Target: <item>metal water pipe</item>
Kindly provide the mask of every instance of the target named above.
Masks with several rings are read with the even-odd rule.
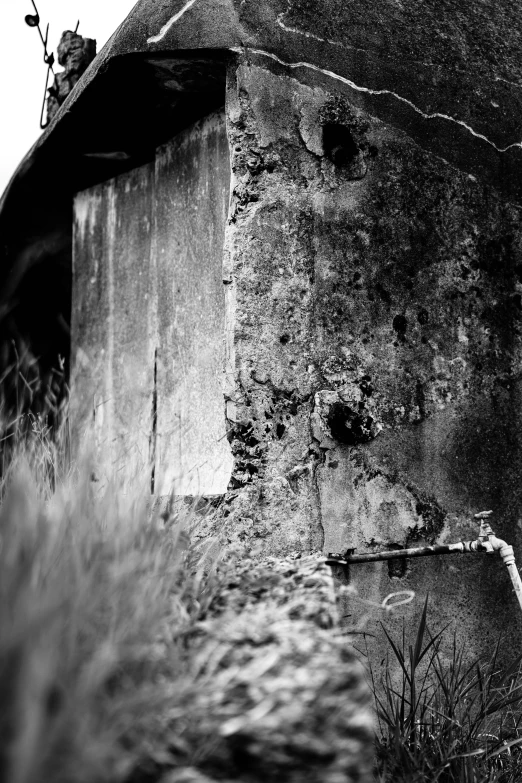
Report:
[[[462,541],[452,544],[444,544],[397,550],[356,554],[354,549],[348,550],[345,554],[331,553],[326,556],[326,563],[330,565],[350,565],[359,563],[374,562],[400,559],[455,554],[482,554],[493,555],[498,552],[507,568],[521,609],[522,611],[522,581],[515,562],[513,547],[503,540],[496,537],[489,523],[489,519],[493,512],[489,510],[475,514],[474,518],[480,521],[480,529],[478,538],[473,541]]]

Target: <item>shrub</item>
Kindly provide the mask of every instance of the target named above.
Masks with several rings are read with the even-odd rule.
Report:
[[[377,682],[372,669],[371,675],[379,726],[376,745],[378,777],[382,782],[407,783],[517,783],[522,779],[522,754],[519,747],[522,742],[521,714],[522,689],[521,654],[508,666],[499,665],[500,641],[490,661],[467,662],[464,649],[459,646],[454,634],[449,662],[440,652],[445,629],[433,636],[427,628],[428,599],[426,599],[413,643],[407,643],[404,631],[400,642],[395,641],[383,625],[383,630],[389,645],[389,658],[381,681]],[[399,681],[395,682],[390,664],[390,660],[399,666]]]

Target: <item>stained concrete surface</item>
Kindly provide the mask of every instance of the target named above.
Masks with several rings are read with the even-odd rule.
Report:
[[[369,551],[477,537],[472,513],[494,507],[496,532],[521,551],[519,419],[521,222],[519,208],[506,202],[489,187],[424,150],[404,134],[384,124],[335,93],[244,61],[231,74],[227,99],[233,175],[233,198],[226,241],[232,280],[236,385],[232,447],[236,461],[231,492],[223,516],[229,538],[259,538],[268,552],[347,549]],[[432,593],[434,623],[455,617],[471,653],[483,650],[500,631],[516,639],[521,627],[508,579],[499,562],[472,558],[352,567],[350,575],[362,598],[378,605],[388,593],[404,589]],[[364,601],[349,606],[354,623],[369,611]],[[338,149],[331,147],[332,128],[338,127]]]
[[[156,494],[166,495],[173,490],[178,494],[193,495],[223,493],[227,488],[232,468],[232,459],[226,435],[223,398],[224,368],[224,293],[222,263],[225,225],[228,211],[230,172],[228,146],[223,115],[217,115],[183,134],[157,152],[155,172],[154,249],[158,278],[158,330],[160,337],[157,368]]]
[[[75,303],[72,328],[73,340],[74,376],[72,424],[81,433],[93,423],[99,463],[99,481],[114,475],[127,481],[150,471],[152,493],[159,495],[178,494],[214,494],[226,491],[232,465],[223,409],[224,301],[222,274],[223,235],[229,196],[229,162],[223,115],[218,114],[191,128],[157,151],[155,162],[77,195],[75,204],[73,299]]]

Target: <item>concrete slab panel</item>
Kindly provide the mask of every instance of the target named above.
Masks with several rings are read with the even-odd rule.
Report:
[[[84,433],[93,427],[97,453],[98,479],[105,482],[111,476],[126,481],[150,472],[155,340],[155,279],[150,267],[151,211],[154,170],[152,165],[146,165],[78,195],[75,202],[73,292],[73,350],[74,372],[72,397],[75,417],[82,422]]]
[[[156,182],[154,216],[154,254],[158,277],[158,317],[156,491],[160,494],[219,494],[226,491],[232,470],[232,457],[226,437],[223,388],[224,356],[224,327],[223,256],[224,234],[229,202],[230,168],[224,114],[218,113],[198,123],[158,150],[156,158]]]
[[[223,248],[230,187],[229,153],[223,112],[199,122],[157,151],[156,161],[76,195],[74,212],[73,311],[72,331],[73,369],[72,417],[75,432],[84,433],[93,426],[97,453],[97,478],[105,482],[110,476],[127,481],[148,476],[153,494],[219,494],[226,491],[232,469],[232,458],[225,431],[224,372],[224,335]]]

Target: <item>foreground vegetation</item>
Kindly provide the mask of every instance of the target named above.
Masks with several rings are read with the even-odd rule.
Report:
[[[190,540],[198,514],[186,506],[176,512],[151,508],[146,486],[126,492],[112,485],[103,490],[91,480],[89,460],[73,472],[60,465],[60,455],[39,421],[35,419],[4,469],[0,515],[0,738],[0,779],[9,783],[206,783],[213,780],[274,781],[339,783],[366,779],[372,768],[372,716],[362,670],[346,643],[335,636],[330,572],[317,558],[252,560],[248,551],[223,551],[214,540],[197,545]]]
[[[378,719],[376,746],[378,777],[383,783],[519,783],[522,779],[522,654],[516,656],[509,665],[501,665],[499,657],[500,641],[489,661],[469,661],[454,635],[449,653],[443,653],[444,630],[432,636],[427,627],[428,598],[426,599],[415,638],[397,640],[383,627],[389,646],[389,655],[384,675],[378,683],[370,668]],[[399,670],[398,679],[392,675]]]
[[[383,627],[389,646],[389,660],[381,679],[369,668],[377,718],[376,755],[371,748],[373,723],[364,678],[345,639],[338,637],[330,573],[319,559],[260,559],[254,551],[223,549],[215,539],[198,542],[198,507],[151,508],[147,474],[141,487],[97,486],[88,457],[73,471],[65,460],[66,444],[54,441],[40,419],[28,416],[20,426],[12,426],[9,459],[2,464],[0,524],[0,780],[12,783],[207,783],[214,781],[313,783],[361,783],[373,777],[381,783],[518,783],[522,778],[521,655],[508,667],[499,664],[498,648],[489,662],[468,663],[455,638],[448,657],[445,632],[429,633],[427,600],[414,638],[397,640]]]

